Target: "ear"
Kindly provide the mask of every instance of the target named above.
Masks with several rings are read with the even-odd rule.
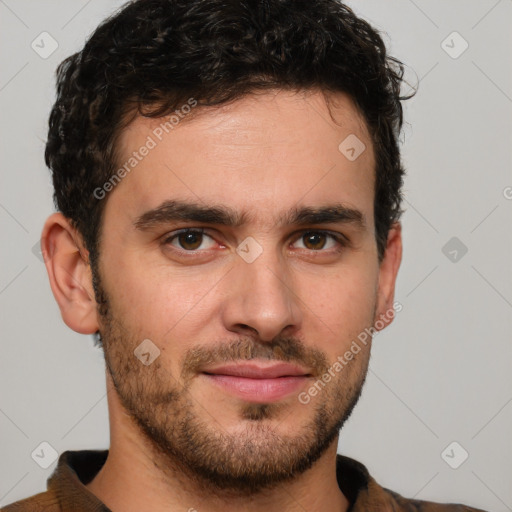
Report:
[[[60,213],[55,213],[48,218],[43,228],[41,240],[41,247],[53,294],[59,306],[63,320],[73,330],[82,334],[94,334],[98,329],[96,306],[92,282],[92,275],[89,263],[89,255],[78,232],[73,228],[67,218]]]
[[[402,247],[401,224],[397,222],[392,225],[388,234],[387,245],[383,259],[380,265],[378,287],[376,312],[374,320],[374,329],[381,330],[391,323],[395,315],[390,313],[393,309],[394,294],[396,278],[402,257]],[[377,326],[384,324],[380,329]],[[377,320],[380,320],[376,326]]]

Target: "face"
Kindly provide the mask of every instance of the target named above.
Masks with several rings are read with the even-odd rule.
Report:
[[[358,399],[367,371],[370,343],[363,347],[341,371],[332,372],[333,365],[363,330],[372,325],[384,306],[381,293],[383,271],[378,262],[373,217],[375,155],[364,123],[350,100],[339,94],[331,107],[334,123],[321,92],[297,93],[281,91],[246,97],[230,105],[204,109],[157,137],[160,120],[139,117],[120,136],[120,168],[135,152],[146,153],[106,197],[99,260],[100,293],[106,301],[106,313],[98,316],[107,365],[121,403],[165,464],[212,488],[254,492],[271,487],[308,469],[337,439],[338,432]],[[367,147],[356,160],[339,150],[340,142],[354,135]],[[330,370],[334,376],[310,394],[311,387]]]

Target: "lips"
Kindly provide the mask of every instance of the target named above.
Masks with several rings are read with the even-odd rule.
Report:
[[[296,365],[285,363],[279,363],[265,366],[252,363],[241,363],[216,367],[212,369],[205,370],[204,373],[215,375],[224,375],[254,379],[270,379],[293,376],[312,376],[308,371]]]
[[[259,403],[266,403],[278,401],[298,392],[305,386],[312,374],[308,370],[296,365],[285,363],[262,364],[252,363],[239,363],[219,366],[203,370],[202,375],[221,390],[248,402]]]

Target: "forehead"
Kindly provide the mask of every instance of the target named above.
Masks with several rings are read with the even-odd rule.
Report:
[[[279,90],[247,96],[221,106],[186,108],[188,114],[177,116],[169,123],[169,117],[156,119],[139,116],[119,135],[119,167],[128,165],[130,170],[110,194],[108,203],[129,207],[134,215],[174,198],[228,205],[240,213],[257,212],[262,221],[273,222],[277,214],[299,204],[314,206],[324,203],[344,202],[366,212],[369,218],[373,210],[374,162],[373,147],[365,122],[350,98],[342,94],[332,94],[326,97],[320,91],[296,92]],[[144,146],[151,148],[140,158]]]

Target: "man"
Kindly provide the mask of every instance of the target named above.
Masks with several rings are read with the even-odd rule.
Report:
[[[52,289],[66,324],[79,333],[94,334],[105,355],[111,437],[109,451],[69,451],[62,454],[45,492],[8,506],[4,510],[220,511],[305,511],[477,510],[461,505],[445,505],[408,499],[378,485],[361,463],[336,453],[339,431],[359,399],[368,368],[372,338],[361,334],[385,328],[395,315],[394,287],[402,253],[400,214],[403,174],[397,140],[402,124],[401,63],[389,56],[378,33],[336,0],[308,1],[137,0],[128,4],[100,25],[80,52],[66,59],[58,69],[58,96],[51,114],[45,161],[52,170],[58,212],[49,217],[42,232],[42,248]]]

